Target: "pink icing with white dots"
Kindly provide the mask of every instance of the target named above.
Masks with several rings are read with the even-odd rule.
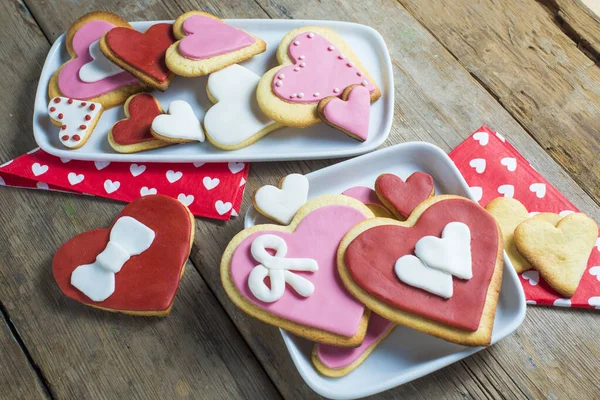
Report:
[[[347,61],[345,56],[328,40],[314,32],[305,32],[294,38],[288,49],[288,53],[294,64],[280,69],[273,80],[272,87],[277,96],[286,101],[302,103],[314,103],[328,96],[340,95],[346,87],[355,84],[362,84],[372,93],[375,89],[373,83],[366,80],[363,73],[352,63]]]

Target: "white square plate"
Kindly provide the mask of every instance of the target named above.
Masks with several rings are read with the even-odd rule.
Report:
[[[336,399],[352,399],[372,395],[421,377],[480,351],[483,347],[472,348],[453,344],[406,327],[398,326],[373,352],[362,365],[346,376],[337,379],[322,376],[313,367],[310,360],[313,343],[280,330],[285,343],[298,370],[308,385],[316,392],[325,397]],[[383,173],[393,173],[405,179],[415,171],[422,171],[434,176],[436,194],[454,194],[472,198],[466,183],[452,161],[441,149],[429,143],[413,142],[394,146],[324,168],[306,175],[310,183],[309,199],[324,194],[341,193],[352,186],[367,186],[372,188],[377,177]],[[493,327],[492,344],[512,333],[523,322],[526,306],[524,294],[516,273],[505,254],[502,286]],[[259,215],[252,207],[248,210],[245,220],[245,228],[270,221]]]
[[[393,116],[394,92],[392,67],[388,49],[381,35],[371,27],[347,22],[303,20],[273,20],[244,19],[240,20],[225,20],[229,24],[247,31],[263,39],[267,44],[267,51],[241,64],[260,76],[278,64],[275,55],[278,46],[284,35],[293,29],[304,26],[323,26],[336,31],[352,48],[381,90],[383,96],[371,106],[369,137],[365,142],[361,143],[324,124],[319,124],[305,129],[285,128],[276,130],[249,147],[234,151],[224,151],[216,148],[207,142],[176,145],[148,151],[130,154],[119,154],[111,148],[107,140],[107,133],[115,122],[125,117],[122,106],[118,106],[104,112],[95,130],[86,144],[79,149],[69,151],[59,141],[56,126],[51,123],[47,113],[48,95],[48,83],[53,73],[69,58],[64,44],[65,34],[60,36],[49,51],[39,80],[34,109],[33,123],[35,140],[42,149],[56,156],[79,160],[146,162],[212,162],[235,161],[273,161],[346,157],[365,153],[373,150],[383,143],[389,134]],[[176,77],[166,92],[152,92],[166,110],[172,100],[180,99],[191,103],[198,118],[202,120],[206,110],[212,105],[206,94],[207,76],[195,78]],[[172,21],[153,21],[149,22],[133,22],[132,27],[143,32],[155,23]]]

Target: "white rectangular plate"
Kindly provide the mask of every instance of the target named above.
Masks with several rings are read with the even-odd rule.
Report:
[[[122,106],[118,106],[104,112],[95,130],[86,144],[77,150],[68,150],[58,141],[58,128],[51,123],[47,114],[48,94],[48,83],[53,73],[69,58],[64,44],[65,34],[61,35],[50,49],[41,74],[36,95],[33,122],[35,140],[42,149],[56,156],[82,160],[163,162],[273,161],[346,157],[365,153],[373,150],[383,143],[389,134],[393,116],[394,93],[392,66],[387,47],[379,32],[367,26],[344,22],[304,20],[270,20],[244,19],[240,20],[225,20],[229,24],[247,31],[263,39],[267,44],[267,51],[241,64],[260,76],[278,64],[275,55],[278,45],[285,34],[295,28],[306,26],[323,26],[336,31],[352,48],[381,90],[383,96],[371,106],[369,137],[365,142],[361,143],[324,124],[319,124],[305,129],[285,128],[277,130],[250,146],[236,151],[224,151],[216,148],[209,143],[192,143],[130,154],[119,154],[111,148],[107,140],[107,133],[114,123],[125,117]],[[165,93],[157,91],[152,92],[166,110],[172,100],[181,99],[190,103],[201,122],[207,109],[212,105],[206,94],[207,76],[195,78],[176,77]],[[172,21],[132,22],[134,29],[144,31],[155,23]]]
[[[406,327],[398,326],[373,352],[361,366],[342,378],[328,378],[321,375],[312,367],[311,360],[312,342],[295,336],[281,330],[284,341],[299,372],[309,386],[320,395],[335,399],[352,399],[372,395],[421,377],[480,351],[483,347],[471,348],[450,343]],[[436,194],[454,194],[472,198],[467,185],[460,173],[448,156],[440,148],[428,143],[414,142],[394,146],[343,162],[308,174],[310,185],[309,199],[324,194],[341,193],[347,189],[356,186],[367,186],[372,188],[377,177],[384,173],[392,173],[405,179],[415,171],[422,171],[434,176]],[[505,254],[505,265],[501,290],[493,328],[492,344],[514,332],[524,319],[526,306],[524,294],[516,273]],[[254,208],[249,208],[245,221],[246,228],[259,223],[272,223],[257,213]]]

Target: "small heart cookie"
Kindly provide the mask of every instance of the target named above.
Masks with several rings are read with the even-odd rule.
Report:
[[[258,106],[256,96],[256,87],[259,81],[260,77],[242,66],[235,64],[209,75],[207,86],[207,94],[213,105],[205,114],[203,124],[208,141],[216,147],[225,150],[235,150],[251,145],[264,136],[281,126],[268,118]]]
[[[429,174],[422,172],[415,172],[408,177],[405,181],[393,174],[383,174],[378,177],[375,183],[375,190],[380,200],[394,215],[398,219],[402,220],[406,219],[415,208],[422,202],[433,195],[435,191],[433,178]]]
[[[345,133],[351,137],[362,142],[368,138],[370,107],[370,94],[367,88],[361,85],[351,85],[343,91],[341,99],[336,96],[330,96],[323,99],[319,102],[317,110],[320,119],[325,123]]]
[[[76,100],[70,98],[58,97],[54,97],[50,102],[48,106],[48,112],[52,123],[60,128],[58,132],[58,136],[61,143],[69,149],[78,149],[86,143],[97,124],[103,111],[103,106],[99,103]]]
[[[360,201],[364,204],[373,212],[375,216],[382,217],[393,218],[393,217],[389,210],[382,203],[377,196],[376,192],[372,189],[368,187],[362,186],[357,186],[345,190],[342,194],[356,199]]]
[[[246,60],[266,50],[266,44],[263,40],[244,31],[227,24],[216,16],[200,11],[191,11],[183,14],[176,19],[173,26],[173,32],[178,41],[169,47],[166,53],[166,61],[168,68],[176,74],[187,77],[194,77],[206,75],[232,65]]]
[[[522,222],[530,218],[528,211],[518,200],[506,197],[499,197],[487,204],[485,208],[496,220],[503,234],[504,248],[516,272],[520,273],[533,268],[519,252],[514,241],[514,232],[517,226]],[[552,213],[540,213],[535,216],[536,219],[542,219],[547,221],[554,225],[561,219],[560,215]]]
[[[299,209],[306,203],[309,189],[309,184],[308,180],[304,175],[298,174],[290,174],[280,181],[279,188],[271,185],[267,185],[260,188],[254,193],[253,200],[253,204],[259,213],[281,224],[286,225],[290,223]]]
[[[534,218],[526,220],[518,225],[514,233],[514,240],[517,248],[521,254],[541,275],[546,282],[561,295],[568,298],[573,296],[585,271],[589,257],[595,245],[598,234],[598,227],[596,222],[582,213],[572,213],[563,218],[556,224],[543,220]]]
[[[169,313],[193,242],[194,218],[187,208],[177,200],[162,195],[147,195],[127,205],[108,229],[97,229],[82,233],[64,244],[56,253],[53,260],[53,273],[56,281],[65,295],[88,306],[132,315],[155,316],[164,316]]]
[[[205,136],[200,122],[196,116],[192,107],[186,102],[182,100],[175,100],[169,104],[168,114],[162,114],[155,117],[152,123],[151,128],[152,135],[156,138],[163,141],[171,143],[184,143],[197,141],[204,142]]]
[[[108,133],[108,140],[111,147],[120,153],[132,153],[167,146],[170,144],[157,139],[152,135],[151,126],[153,121],[156,116],[163,114],[162,108],[154,96],[146,93],[131,95],[124,105],[124,110],[126,118],[115,123]]]

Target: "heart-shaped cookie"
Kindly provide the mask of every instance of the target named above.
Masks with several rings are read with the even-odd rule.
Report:
[[[598,234],[598,226],[596,222],[582,213],[572,213],[563,218],[556,224],[535,217],[524,221],[517,226],[514,233],[514,241],[519,252],[541,275],[546,282],[561,295],[569,298],[573,296],[585,271],[589,257],[595,245]]]
[[[170,103],[169,107],[168,114],[162,114],[155,117],[152,123],[151,128],[152,135],[156,138],[163,141],[171,143],[182,143],[198,141],[204,142],[205,136],[200,122],[196,116],[192,107],[186,102],[182,100],[175,100]]]
[[[314,341],[341,346],[357,346],[362,342],[367,327],[368,313],[360,302],[353,298],[344,287],[337,272],[335,256],[339,242],[346,232],[359,222],[373,216],[368,208],[356,200],[343,195],[326,195],[311,200],[301,208],[288,226],[268,225],[258,225],[243,231],[234,237],[224,252],[221,264],[221,276],[223,285],[230,299],[245,312],[263,321]],[[266,275],[270,278],[269,288],[264,281]],[[307,259],[315,262],[306,264]],[[276,252],[268,252],[269,248]]]
[[[169,143],[155,138],[151,132],[151,127],[153,119],[164,112],[156,99],[151,94],[143,93],[131,96],[124,105],[124,110],[126,118],[115,123],[108,133],[108,141],[112,148],[121,153],[130,153],[162,147],[170,145]]]
[[[167,89],[175,75],[166,67],[165,54],[167,50],[176,40],[172,32],[172,24],[159,23],[150,27],[146,32],[142,33],[134,29],[125,27],[117,27],[107,32],[101,39],[100,48],[103,54],[111,61],[156,89],[163,91]]]
[[[391,210],[395,217],[402,220],[406,219],[417,206],[419,204],[433,195],[435,190],[433,178],[429,174],[422,172],[415,172],[408,177],[405,181],[393,174],[383,174],[378,177],[375,183],[375,190],[379,198],[386,207]]]
[[[56,281],[65,295],[84,304],[101,309],[135,315],[152,315],[163,316],[169,313],[192,245],[194,229],[194,218],[185,206],[175,199],[159,195],[147,195],[127,205],[115,220],[119,224],[124,218],[133,219],[143,226],[142,231],[150,230],[154,235],[150,245],[125,253],[132,258],[122,258],[123,252],[131,248],[131,241],[126,246],[118,236],[123,235],[134,242],[139,240],[141,233],[135,232],[141,227],[115,227],[115,222],[109,229],[97,229],[80,234],[63,245],[56,253],[53,260],[53,273]],[[94,301],[73,284],[93,295],[94,291],[89,292],[90,287],[82,284],[77,274],[73,277],[73,272],[79,267],[100,263],[110,269],[121,259],[121,269],[114,268],[114,292],[102,301]],[[101,268],[95,268],[88,272],[104,274],[109,273]],[[96,280],[91,280],[86,283],[93,286]]]
[[[102,104],[93,102],[76,100],[62,97],[55,97],[49,102],[48,111],[50,117],[53,124],[60,127],[58,134],[60,142],[69,149],[78,149],[86,143],[97,124],[103,111]]]
[[[375,312],[393,322],[411,327],[453,342],[473,346],[489,344],[502,275],[502,241],[496,222],[485,210],[471,200],[456,196],[444,195],[429,198],[417,206],[406,221],[398,222],[383,218],[376,218],[361,222],[344,237],[338,250],[338,268],[344,284],[354,296]],[[414,254],[417,242],[426,236],[441,237],[443,229],[450,223],[462,223],[470,229],[473,278],[466,280],[453,278],[453,295],[448,300],[403,282],[396,275],[394,269],[397,260],[404,256]]]
[[[201,11],[191,11],[183,14],[176,19],[173,26],[173,32],[179,41],[168,48],[166,55],[167,67],[176,74],[188,77],[202,76],[246,60],[266,50],[266,45],[264,41],[242,30],[229,25],[215,16]]]
[[[499,197],[487,204],[485,208],[496,220],[502,232],[504,245],[504,248],[516,272],[519,273],[526,271],[532,268],[528,261],[519,253],[514,241],[514,232],[517,226],[522,222],[530,218],[530,216],[525,206],[516,199],[505,197]],[[552,213],[540,213],[535,216],[536,219],[542,219],[547,221],[554,225],[561,219],[560,215]]]
[[[364,204],[373,212],[375,216],[380,217],[384,217],[391,218],[393,217],[389,210],[382,203],[377,196],[375,191],[369,187],[361,186],[357,186],[345,190],[342,194],[356,199],[360,201]]]
[[[48,90],[50,98],[64,97],[100,103],[106,109],[123,103],[130,95],[144,90],[144,85],[134,76],[122,70],[99,74],[97,68],[93,68],[95,57],[98,63],[100,56],[96,51],[97,43],[105,33],[116,27],[130,27],[129,23],[118,16],[108,12],[92,12],[83,16],[73,23],[67,32],[65,41],[68,52],[71,59],[61,66],[53,75],[50,80]],[[113,68],[104,64],[109,69]]]
[[[327,96],[341,96],[346,87],[357,84],[365,86],[369,90],[371,102],[377,101],[381,94],[378,88],[348,44],[332,30],[321,27],[308,26],[295,29],[284,36],[277,51],[277,59],[281,65],[274,68],[265,73],[258,84],[257,95],[259,106],[268,117],[284,126],[306,127],[320,122],[317,110],[318,102]]]
[[[321,120],[331,126],[342,131],[351,137],[362,142],[368,138],[370,107],[370,94],[367,88],[361,85],[351,85],[344,90],[341,99],[336,96],[329,96],[320,101],[318,107],[318,113]]]
[[[298,174],[290,174],[280,181],[279,188],[271,185],[267,185],[260,188],[253,194],[253,204],[258,212],[267,217],[281,224],[286,225],[290,223],[299,209],[306,203],[309,189],[309,184],[308,180],[304,175]]]
[[[233,150],[242,148],[250,145],[280,126],[268,118],[259,108],[256,99],[256,87],[261,77],[240,65],[234,64],[224,69],[210,74],[207,85],[207,93],[209,98],[214,104],[205,114],[203,123],[207,138],[214,146],[224,150]],[[235,114],[235,118],[230,117]]]

